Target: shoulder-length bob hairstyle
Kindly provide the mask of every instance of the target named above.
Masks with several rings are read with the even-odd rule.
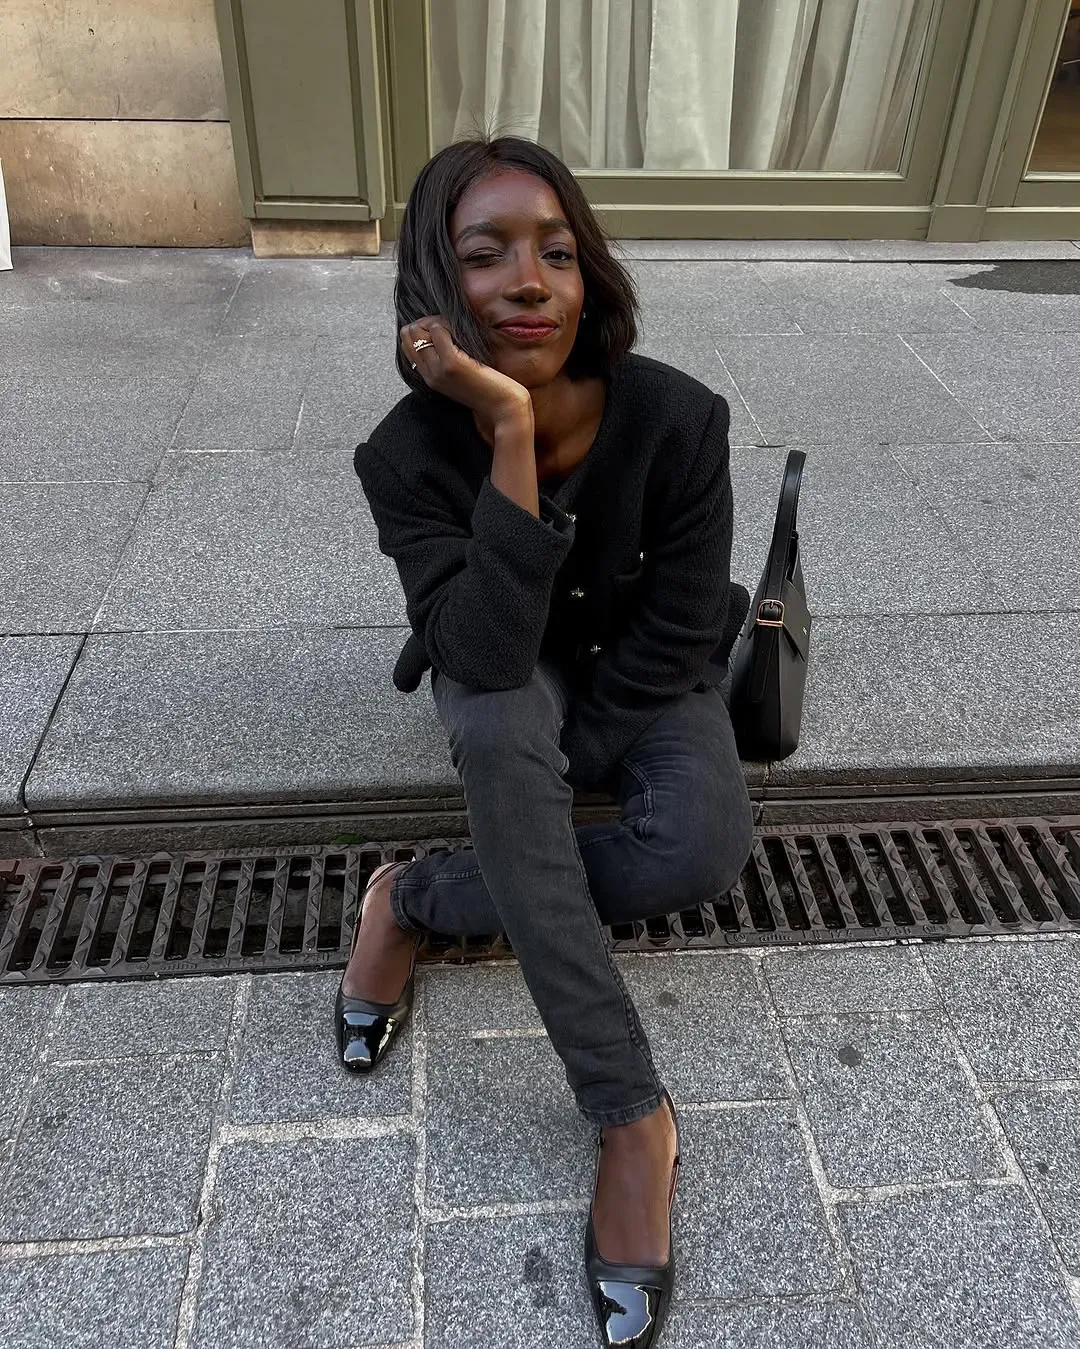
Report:
[[[615,361],[632,349],[637,337],[637,301],[632,278],[611,253],[606,236],[572,173],[553,152],[522,138],[508,136],[458,141],[442,149],[424,166],[414,184],[402,219],[397,247],[395,302],[397,330],[427,315],[444,314],[457,346],[480,361],[491,363],[486,334],[468,304],[460,282],[459,264],[450,235],[450,218],[464,192],[477,180],[500,169],[511,168],[533,173],[550,185],[559,199],[576,240],[578,265],[584,282],[584,316],[566,367],[570,376],[607,375]],[[418,373],[410,368],[396,343],[397,370],[409,386],[420,391],[428,388]]]

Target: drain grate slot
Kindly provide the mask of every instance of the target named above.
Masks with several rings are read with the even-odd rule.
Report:
[[[462,840],[340,848],[330,847],[0,861],[0,984],[103,978],[130,978],[245,970],[341,967],[346,959],[361,897],[373,870],[382,863],[464,846]],[[711,949],[730,946],[1080,930],[1080,817],[830,826],[759,828],[744,874],[729,893],[676,914],[612,926],[608,937],[615,950]],[[421,953],[423,959],[464,961],[512,955],[503,935],[473,939],[430,933]]]

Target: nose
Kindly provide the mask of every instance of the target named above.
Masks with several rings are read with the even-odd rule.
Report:
[[[505,292],[506,299],[534,304],[545,302],[550,296],[550,288],[546,283],[540,259],[532,247],[524,247],[516,251],[513,267],[509,270]]]

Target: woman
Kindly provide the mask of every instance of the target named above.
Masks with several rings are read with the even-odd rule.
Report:
[[[398,566],[412,632],[393,673],[397,688],[414,692],[426,669],[466,799],[473,848],[380,868],[371,878],[334,1015],[342,1061],[349,1070],[369,1072],[386,1052],[411,1007],[415,950],[425,930],[456,934],[506,933],[581,1111],[601,1132],[586,1243],[586,1270],[605,1344],[654,1345],[671,1296],[670,1217],[678,1166],[678,1133],[672,1100],[657,1077],[645,1032],[604,940],[601,926],[681,910],[731,888],[750,853],[751,809],[720,684],[747,604],[746,591],[729,585],[732,514],[726,401],[667,365],[629,354],[636,337],[633,282],[614,259],[574,177],[555,156],[527,140],[504,138],[449,145],[421,170],[401,224],[396,295],[399,370],[411,390],[356,451],[355,463],[378,528],[381,548]],[[619,823],[572,827],[573,786],[609,786],[622,805]]]

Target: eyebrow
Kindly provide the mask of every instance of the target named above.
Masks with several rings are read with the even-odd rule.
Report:
[[[501,235],[503,231],[497,224],[491,221],[479,221],[464,227],[455,238],[455,244],[459,244],[465,240],[475,235]],[[549,217],[538,222],[541,231],[564,230],[572,234],[572,228],[567,221],[559,217]]]

